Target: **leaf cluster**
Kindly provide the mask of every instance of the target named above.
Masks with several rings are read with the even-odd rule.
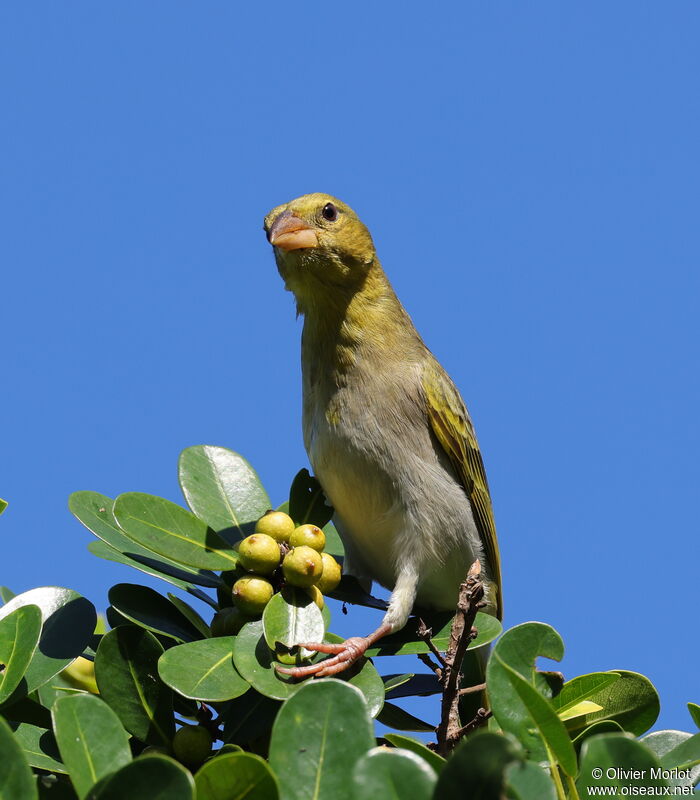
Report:
[[[395,702],[411,695],[438,695],[442,686],[433,673],[398,674],[378,670],[371,658],[430,651],[414,617],[402,631],[379,641],[355,667],[333,679],[294,680],[276,671],[280,645],[292,653],[300,641],[341,641],[330,631],[331,615],[327,605],[322,612],[304,591],[287,585],[269,602],[261,619],[250,621],[235,635],[214,636],[211,625],[216,613],[232,605],[231,587],[239,568],[236,545],[272,505],[254,469],[240,456],[219,446],[186,448],[179,460],[179,478],[187,508],[148,494],[131,492],[112,499],[90,490],[73,494],[68,505],[75,516],[98,538],[88,546],[93,554],[159,578],[189,599],[130,582],[111,587],[105,625],[99,624],[93,604],[68,588],[44,587],[16,596],[1,588],[0,629],[0,798],[91,798],[174,798],[276,800],[395,798],[519,798],[529,800],[585,796],[587,786],[622,786],[628,779],[607,777],[607,766],[660,772],[644,785],[692,787],[700,775],[700,735],[666,730],[643,736],[657,718],[660,701],[647,678],[625,670],[592,673],[564,682],[559,674],[539,672],[536,658],[562,659],[564,648],[560,635],[549,626],[534,621],[503,632],[495,618],[479,613],[475,623],[478,633],[468,650],[483,653],[496,638],[485,673],[491,715],[486,725],[465,737],[447,760],[407,733],[434,731],[435,723],[417,719]],[[311,523],[324,529],[327,551],[342,561],[343,548],[318,483],[303,469],[292,482],[289,500],[281,506],[297,524]],[[333,598],[376,608],[384,606],[345,576]],[[431,645],[441,651],[448,647],[452,615],[422,616],[432,630]],[[377,738],[374,720],[395,731]],[[700,720],[700,707],[688,704],[696,725]],[[603,779],[593,778],[594,768],[603,768]]]

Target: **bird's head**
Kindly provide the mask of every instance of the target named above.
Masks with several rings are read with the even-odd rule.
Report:
[[[327,194],[315,193],[302,196],[275,208],[265,217],[264,227],[268,240],[273,247],[279,271],[289,289],[294,292],[301,307],[321,295],[347,290],[352,291],[361,285],[375,258],[375,249],[369,232],[352,209],[341,201]]]

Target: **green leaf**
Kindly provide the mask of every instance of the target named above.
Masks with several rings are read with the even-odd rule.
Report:
[[[0,620],[4,619],[18,608],[32,605],[40,608],[42,619],[42,629],[40,638],[29,665],[24,675],[23,690],[29,693],[48,681],[82,654],[93,633],[97,617],[93,605],[79,594],[71,590],[58,587],[42,587],[27,591],[17,596],[0,608]]]
[[[700,729],[700,705],[688,701],[687,706],[690,714],[696,726]]]
[[[127,734],[113,710],[102,699],[90,694],[78,694],[58,699],[52,708],[52,714],[56,739],[63,762],[68,770],[74,787],[80,798],[84,798],[91,787],[98,781],[131,761],[131,754]]]
[[[594,695],[616,682],[619,678],[619,674],[612,672],[598,672],[579,676],[565,683],[560,693],[551,699],[552,705],[559,715],[570,710],[580,703],[587,701]]]
[[[186,602],[177,596],[169,592],[167,596],[170,601],[176,608],[190,623],[200,634],[206,638],[210,638],[212,636],[210,627],[196,610]],[[218,606],[215,606],[218,611]]]
[[[18,607],[0,620],[0,706],[8,700],[19,687],[14,700],[27,693],[23,676],[29,665],[39,640],[42,624],[41,610],[35,604]],[[24,685],[20,686],[21,681]]]
[[[395,699],[412,696],[427,696],[440,693],[442,688],[438,679],[434,674],[425,674],[422,673],[410,676],[408,680],[392,688],[387,685],[385,687],[387,699]]]
[[[276,672],[274,655],[265,641],[262,621],[255,621],[246,624],[235,638],[233,649],[233,658],[237,671],[261,694],[274,699],[284,700],[292,696],[304,685],[313,679],[309,678],[301,682],[295,680],[289,676]],[[343,682],[347,681],[361,691],[365,697],[368,709],[372,715],[376,715],[381,708],[384,697],[383,683],[374,666],[366,659],[360,659],[358,663],[340,675],[338,679]],[[329,633],[323,640],[333,643],[343,642],[341,638]],[[327,656],[318,654],[310,663],[314,663]]]
[[[7,602],[16,596],[14,592],[5,586],[0,586],[0,600],[3,604]]]
[[[355,796],[359,800],[370,798],[380,798],[384,800],[431,800],[437,779],[435,771],[422,759],[409,750],[376,747],[360,758],[355,766],[353,777]]]
[[[356,688],[336,679],[320,679],[304,684],[295,695],[284,704],[277,716],[272,732],[269,761],[275,772],[284,778],[281,788],[281,800],[308,800],[313,796],[314,800],[353,800],[353,774],[356,762],[375,745],[372,727],[363,696]]]
[[[660,710],[659,697],[652,683],[645,676],[624,670],[612,670],[612,674],[618,674],[620,678],[608,686],[589,696],[589,700],[596,703],[602,707],[602,711],[592,713],[570,720],[567,724],[568,731],[574,735],[594,722],[606,719],[614,720],[625,730],[636,736],[641,735],[653,725],[657,718]]]
[[[400,734],[388,733],[383,737],[397,748],[402,748],[410,751],[418,755],[426,761],[434,770],[438,776],[447,762],[444,758],[428,748],[421,742],[409,737]]]
[[[419,619],[412,617],[403,629],[379,640],[376,645],[368,649],[366,653],[367,657],[394,655],[405,655],[425,653],[429,653],[430,649],[417,635],[416,631],[419,623]],[[475,626],[478,631],[478,635],[468,647],[470,652],[489,643],[501,635],[502,627],[499,621],[494,617],[478,611],[475,622]],[[446,651],[449,645],[449,639],[453,618],[452,614],[440,614],[430,613],[422,617],[428,627],[433,629],[432,641],[439,651]]]
[[[159,659],[158,668],[161,679],[182,696],[207,702],[221,702],[235,698],[243,694],[249,689],[249,685],[238,673],[234,667],[232,656],[234,637],[217,637],[180,645],[167,650]]]
[[[529,719],[529,724],[535,727],[548,748],[548,761],[550,753],[567,775],[574,777],[577,772],[577,763],[575,750],[564,725],[548,701],[516,671],[501,661],[501,665],[506,672],[511,684],[528,713]],[[521,731],[520,742],[528,746],[530,737],[524,739]],[[535,753],[539,753],[539,748],[532,748]],[[495,653],[494,657],[499,658]]]
[[[120,495],[115,501],[114,514],[119,525],[128,537],[156,552],[182,564],[205,569],[222,570],[234,569],[238,563],[237,555],[228,542],[189,511],[165,499],[146,494],[134,492]]]
[[[52,723],[50,711],[41,704],[35,700],[24,696],[23,698],[11,704],[6,705],[2,710],[2,715],[8,720],[15,723],[25,723],[46,729],[50,728]],[[36,696],[41,690],[34,694]]]
[[[262,620],[265,639],[271,650],[276,651],[280,645],[288,649],[305,642],[322,642],[325,631],[325,625],[321,611],[306,591],[291,586],[287,586],[275,594],[264,609]],[[311,651],[302,649],[302,656],[307,657],[311,655]]]
[[[191,568],[155,552],[130,538],[120,528],[114,515],[114,501],[108,497],[92,491],[80,491],[72,494],[69,499],[69,508],[79,521],[104,543],[122,555],[123,562],[145,573],[159,578],[201,597],[202,593],[195,589],[193,584],[216,589],[221,583],[220,577],[208,570]],[[98,543],[93,543],[87,548],[100,557],[116,561],[118,560],[109,556],[103,548],[92,548]]]
[[[87,800],[162,800],[194,800],[195,796],[194,780],[189,771],[175,760],[164,755],[155,754],[140,757],[123,767],[93,790]]]
[[[579,751],[584,741],[591,736],[598,735],[603,733],[618,732],[622,732],[622,727],[612,720],[603,720],[592,724],[586,728],[572,740],[576,750]]]
[[[122,616],[139,626],[156,633],[170,637],[182,642],[200,639],[202,635],[176,607],[173,603],[151,588],[142,585],[122,583],[113,586],[108,593],[110,603]]]
[[[439,776],[434,796],[440,800],[502,800],[505,777],[504,773],[510,763],[521,760],[522,756],[515,743],[503,735],[487,732],[482,732],[469,737],[458,745]]]
[[[332,522],[328,522],[323,528],[324,534],[326,538],[325,543],[324,551],[332,555],[338,559],[344,558],[345,552],[343,543],[337,530]]]
[[[5,800],[37,800],[37,791],[33,775],[27,762],[19,742],[14,738],[11,730],[5,720],[0,717],[0,799]]]
[[[267,737],[280,707],[281,703],[265,696],[251,688],[248,692],[218,709],[224,721],[223,739],[225,743],[237,743],[241,745],[247,745],[262,737]]]
[[[8,506],[8,502],[1,498],[0,499],[0,514],[1,514],[5,511]]]
[[[380,712],[377,717],[378,722],[396,730],[422,732],[433,732],[436,726],[432,724],[419,719],[393,703],[385,702]]]
[[[235,542],[253,533],[255,523],[271,506],[269,498],[252,466],[241,455],[222,447],[202,445],[186,448],[179,456],[179,482],[188,505],[197,516],[229,542]]]
[[[382,676],[385,692],[388,694],[394,690],[406,684],[414,677],[415,673],[406,673],[404,674],[394,674]]]
[[[660,764],[657,758],[648,748],[624,734],[611,733],[592,737],[586,740],[581,748],[580,773],[576,785],[581,797],[591,796],[591,792],[587,791],[590,787],[614,787],[619,790],[629,786],[644,787],[650,795],[652,787],[664,787],[668,785],[662,778],[652,778],[651,769],[660,770]],[[630,770],[638,770],[644,775],[640,778],[630,775]],[[617,791],[618,796],[622,796],[621,791]]]
[[[333,507],[325,503],[325,496],[320,484],[316,478],[311,476],[307,469],[302,469],[296,475],[290,488],[289,513],[297,526],[308,523],[313,524],[322,528],[331,520],[333,513]]]
[[[700,778],[700,734],[693,735],[689,733],[675,730],[665,730],[651,733],[644,737],[641,742],[656,754],[660,761],[662,768],[666,770],[678,770],[678,775],[668,777],[668,782],[672,785],[693,787]],[[681,772],[685,773],[687,771],[688,775],[681,776]]]
[[[14,729],[13,733],[14,737],[19,743],[30,766],[56,773],[67,773],[66,767],[62,763],[53,732],[44,728],[26,723],[19,723]]]
[[[100,694],[116,713],[125,728],[139,740],[148,744],[169,746],[174,732],[174,722],[171,691],[158,677],[157,662],[165,650],[152,634],[140,628],[129,626],[120,626],[103,636],[97,651],[95,662],[95,674]]]
[[[506,796],[512,800],[557,800],[557,794],[555,786],[550,776],[536,763],[525,761],[510,764],[505,770]]]
[[[237,752],[222,754],[211,759],[200,768],[195,777],[195,784],[198,796],[205,800],[257,800],[279,800],[279,789],[277,780],[265,760],[258,756],[250,753]]]

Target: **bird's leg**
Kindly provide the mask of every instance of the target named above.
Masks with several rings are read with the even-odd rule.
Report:
[[[410,567],[400,573],[390,599],[389,607],[380,626],[367,637],[352,637],[339,644],[321,643],[304,643],[299,646],[320,653],[332,654],[332,657],[316,664],[291,668],[276,666],[278,672],[297,678],[305,678],[310,676],[324,677],[342,672],[362,657],[369,647],[384,636],[403,627],[408,619],[415,597],[417,584],[417,577],[414,569]]]

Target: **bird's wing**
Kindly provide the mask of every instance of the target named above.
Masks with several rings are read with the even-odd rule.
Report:
[[[474,518],[485,552],[492,577],[496,585],[496,611],[498,619],[502,618],[501,567],[491,500],[485,470],[472,422],[460,395],[449,377],[436,361],[431,357],[423,372],[422,383],[428,407],[428,416],[433,432],[450,459],[470,501]]]

